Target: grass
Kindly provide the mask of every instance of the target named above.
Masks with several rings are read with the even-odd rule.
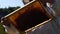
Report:
[[[0,24],[0,34],[6,34],[6,31],[5,33],[1,23]]]

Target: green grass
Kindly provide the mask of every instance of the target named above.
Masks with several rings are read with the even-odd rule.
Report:
[[[1,23],[0,24],[0,34],[6,34],[6,31],[5,33]]]

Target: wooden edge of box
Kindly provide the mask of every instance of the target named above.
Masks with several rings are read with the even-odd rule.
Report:
[[[39,27],[47,23],[53,19],[51,17],[50,19],[43,22],[33,27],[26,30],[25,31],[26,33],[34,29],[35,28]]]
[[[6,18],[11,15],[18,11],[19,10],[20,10],[30,4],[34,2],[35,1],[37,0],[34,0],[28,3],[22,7],[21,7],[14,11],[3,17],[5,17]]]

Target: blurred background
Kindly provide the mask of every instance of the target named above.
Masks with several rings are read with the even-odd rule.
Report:
[[[0,20],[1,18],[2,17],[10,13],[19,8],[24,6],[23,2],[21,1],[23,0],[0,0]],[[55,10],[56,14],[56,15],[60,17],[60,0],[56,0],[55,4],[53,8]],[[4,32],[4,27],[3,29],[1,22],[0,25],[0,34],[8,34]]]
[[[60,16],[60,0],[56,0],[55,5],[54,4],[53,8],[58,16]]]

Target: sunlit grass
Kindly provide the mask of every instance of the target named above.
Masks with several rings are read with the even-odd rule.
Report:
[[[1,23],[0,24],[0,34],[6,34],[6,31],[5,33]]]

